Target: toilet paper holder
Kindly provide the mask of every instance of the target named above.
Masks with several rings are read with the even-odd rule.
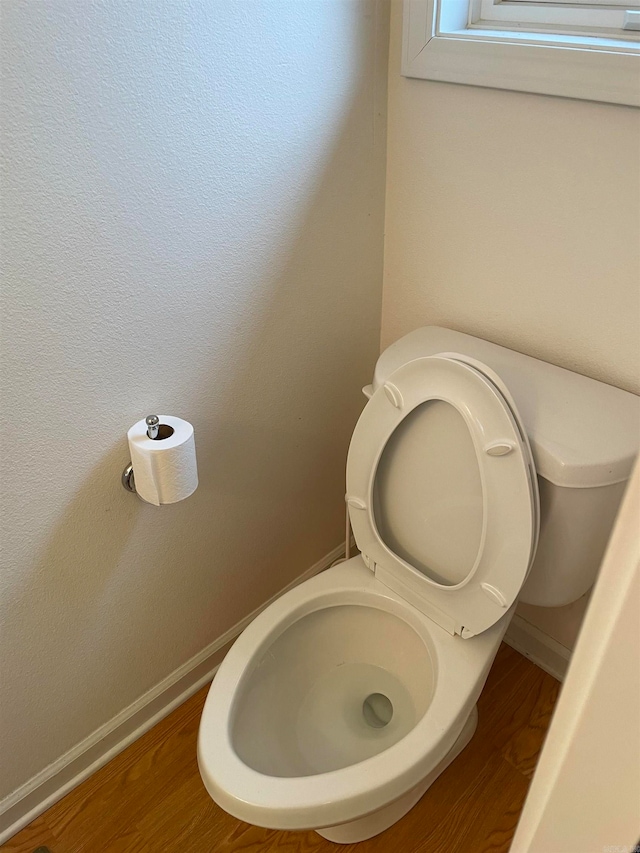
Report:
[[[130,462],[122,472],[121,483],[126,490],[132,493],[137,493],[135,482],[133,467]],[[147,434],[150,439],[154,440],[158,438],[159,430],[159,419],[158,415],[150,415],[145,418],[145,422],[147,426]]]

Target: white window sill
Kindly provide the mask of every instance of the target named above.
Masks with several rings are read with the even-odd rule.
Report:
[[[438,0],[404,0],[404,22],[402,72],[404,76],[583,99],[640,107],[640,53],[635,45],[610,39],[582,38],[578,36],[553,36],[528,32],[443,28],[439,20]],[[464,0],[445,0],[456,5],[456,17],[460,20],[464,10]]]

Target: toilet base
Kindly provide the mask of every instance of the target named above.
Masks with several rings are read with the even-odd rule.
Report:
[[[409,812],[436,779],[468,744],[476,729],[478,718],[477,707],[474,706],[460,734],[451,749],[442,760],[425,778],[420,784],[389,805],[369,815],[341,825],[316,829],[317,833],[326,839],[336,843],[355,843],[366,840],[385,831]]]

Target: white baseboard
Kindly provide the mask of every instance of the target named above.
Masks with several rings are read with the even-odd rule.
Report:
[[[560,681],[564,680],[570,661],[571,651],[521,617],[516,614],[513,618],[508,628],[504,639],[506,643],[526,657],[545,671]]]
[[[251,621],[272,602],[285,592],[327,568],[344,553],[344,545],[340,545],[299,576],[282,590],[235,625],[223,635],[113,718],[10,795],[0,802],[0,845],[33,820],[155,725],[212,679],[229,646]]]

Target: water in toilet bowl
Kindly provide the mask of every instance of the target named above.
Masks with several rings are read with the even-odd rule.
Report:
[[[291,625],[266,651],[241,692],[234,717],[232,737],[243,761],[260,772],[273,776],[307,776],[339,769],[364,760],[390,747],[411,731],[428,707],[433,689],[433,668],[428,650],[419,636],[408,624],[391,613],[361,605],[341,605],[314,611]]]
[[[298,714],[297,733],[300,751],[306,762],[310,773],[326,772],[354,764],[380,752],[397,742],[415,726],[418,715],[409,690],[396,676],[379,666],[358,662],[337,666],[318,679],[303,701]]]

